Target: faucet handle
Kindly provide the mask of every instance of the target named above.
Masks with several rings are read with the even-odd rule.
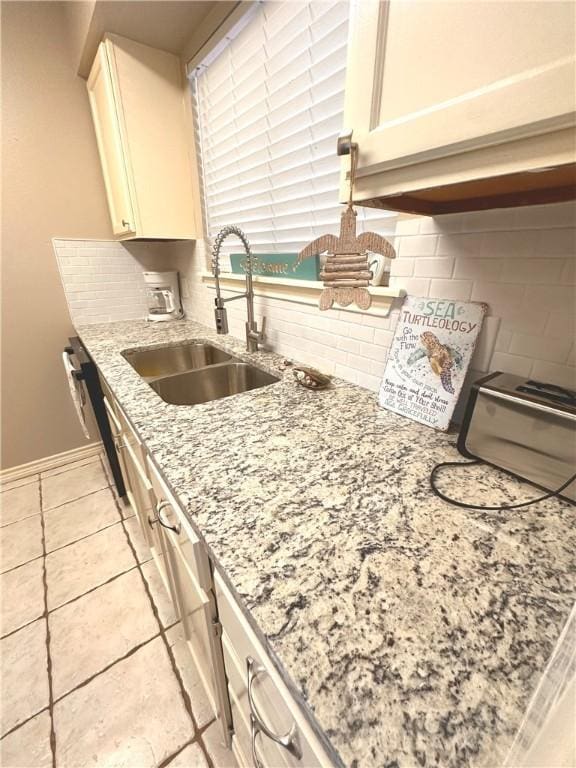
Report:
[[[263,341],[265,337],[266,321],[266,317],[262,316],[261,330],[257,331],[258,335],[258,339],[261,343]]]

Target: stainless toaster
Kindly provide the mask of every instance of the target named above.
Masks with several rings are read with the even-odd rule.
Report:
[[[458,440],[458,449],[465,457],[478,459],[511,473],[548,491],[557,491],[576,471],[576,392],[555,385],[498,372],[478,380],[472,387]],[[560,494],[571,501],[576,501],[576,480]]]

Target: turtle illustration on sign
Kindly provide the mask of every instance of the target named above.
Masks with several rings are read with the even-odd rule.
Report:
[[[324,287],[319,300],[319,308],[326,311],[336,303],[345,307],[355,302],[360,309],[367,310],[371,304],[371,295],[367,289],[374,274],[370,270],[368,252],[376,253],[392,259],[396,255],[393,247],[388,240],[374,232],[366,232],[356,235],[356,220],[357,214],[350,201],[341,215],[340,233],[338,237],[332,234],[324,234],[311,242],[298,254],[298,263],[305,259],[328,252],[328,257],[320,274]]]
[[[452,383],[452,370],[455,364],[460,368],[462,364],[462,357],[457,349],[446,345],[442,344],[434,334],[428,331],[421,334],[420,338],[423,348],[418,349],[411,353],[407,361],[408,365],[413,365],[426,357],[432,370],[440,379],[442,386],[447,393],[454,394],[454,389]]]

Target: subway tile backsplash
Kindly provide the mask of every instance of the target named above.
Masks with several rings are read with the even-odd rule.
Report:
[[[126,246],[119,242],[107,241],[87,241],[63,239],[53,239],[53,245],[71,318],[74,324],[91,324],[123,320],[145,318],[147,313],[143,275],[143,270],[156,268],[158,250],[162,245],[143,243],[131,243]]]
[[[399,220],[394,239],[398,257],[392,261],[390,284],[417,295],[484,301],[489,305],[489,315],[501,321],[493,324],[492,340],[480,338],[482,353],[473,360],[474,371],[499,370],[548,380],[564,386],[576,386],[576,349],[574,344],[576,315],[576,207],[572,202],[554,205],[448,215],[434,218],[418,217]],[[92,323],[146,317],[146,308],[142,275],[143,269],[179,269],[184,308],[188,317],[212,326],[214,290],[201,281],[210,259],[205,242],[129,243],[54,240],[54,245],[73,322]],[[256,297],[255,306],[258,323],[266,315],[266,345],[275,351],[374,390],[378,390],[399,312],[397,305],[388,318],[336,309],[321,313],[317,307],[283,299]],[[245,301],[227,304],[231,334],[244,339]]]
[[[398,257],[392,261],[390,284],[416,295],[483,301],[489,305],[489,315],[500,320],[493,345],[483,344],[482,365],[478,354],[472,363],[478,374],[487,370],[500,370],[549,380],[561,385],[576,387],[576,350],[574,342],[576,326],[576,207],[573,202],[553,205],[404,219],[398,222],[394,240]],[[321,314],[316,307],[282,300],[256,297],[257,322],[266,315],[268,345],[276,351],[377,391],[400,310],[396,306],[388,319],[336,309]],[[182,245],[179,268],[186,276],[189,297],[184,302],[188,317],[213,325],[213,290],[200,281],[207,262],[204,243]],[[228,304],[230,332],[243,339],[245,314],[244,301]]]

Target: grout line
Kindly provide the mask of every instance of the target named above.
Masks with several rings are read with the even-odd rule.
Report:
[[[149,643],[158,638],[160,634],[156,634],[134,646],[127,652],[99,670],[78,684],[55,699],[55,703],[58,703],[71,694],[86,686],[96,678],[108,671],[117,664],[129,658]]]
[[[0,485],[0,494],[6,493],[20,488],[25,487],[39,481],[39,474],[35,473],[34,475],[27,476],[19,479],[19,480],[7,481]],[[12,483],[18,483],[20,484],[12,488],[5,487]],[[21,481],[28,480],[27,482],[19,482]]]
[[[152,595],[150,587],[145,577],[134,547],[125,526],[124,521],[122,521],[122,525],[129,547],[130,547],[137,562],[137,566],[146,592],[150,601],[156,620],[160,629],[160,635],[164,643],[172,669],[175,675],[178,684],[185,708],[192,722],[194,737],[195,739],[199,732],[199,728],[193,712],[190,698],[184,684],[179,670],[177,666],[174,654],[166,635],[166,631],[160,618],[159,612]]]
[[[47,550],[46,554],[49,555],[67,548],[68,547],[85,540],[95,535],[111,528],[117,525],[123,521],[119,520],[106,525],[85,535],[64,544],[53,549]]]
[[[5,738],[21,728],[35,718],[45,712],[49,712],[49,706],[46,706],[31,715],[8,730],[0,736],[0,742]]]
[[[26,628],[35,622],[40,620],[45,617],[45,610],[42,613],[36,616],[32,619],[23,624],[17,628],[10,631],[0,636],[0,640],[6,639],[10,637],[21,630]]]
[[[53,708],[54,708],[54,699],[52,673],[52,662],[50,648],[50,627],[48,617],[48,591],[47,578],[46,555],[46,535],[44,513],[41,512],[42,547],[43,551],[43,576],[44,598],[44,617],[46,625],[46,642],[49,703],[48,707],[50,718],[50,744],[52,759],[52,768],[56,768],[56,739]],[[40,478],[38,487],[40,507],[41,511],[43,498],[42,491],[42,482]]]
[[[22,566],[26,565],[43,557],[43,555],[39,555],[37,556],[17,565],[7,569],[6,570],[1,572],[0,575],[3,575],[11,572]]]
[[[54,468],[54,471],[50,470],[38,473],[40,479],[46,480],[77,469],[80,469],[94,462],[99,458],[99,453],[91,457],[84,460],[78,460],[71,463],[77,466],[71,466],[70,464],[62,465],[58,468]],[[41,476],[47,472],[51,472],[48,476],[43,478]],[[55,471],[57,469],[61,471]]]
[[[104,490],[110,489],[109,483],[107,485],[76,497],[69,499],[62,503],[41,511],[46,512],[51,512],[73,502],[77,501],[81,499],[86,498],[100,492]]]
[[[14,521],[0,525],[0,529],[3,529],[24,521],[36,516],[37,515],[41,514],[41,510],[39,510],[39,511],[26,516]]]
[[[48,614],[54,613],[61,608],[70,604],[93,592],[101,587],[106,585],[126,574],[134,570],[135,566],[131,566],[131,567],[112,576],[105,581],[98,584],[92,587],[86,591],[62,603],[55,607],[48,610]]]
[[[122,517],[120,519],[101,528],[58,547],[57,547],[46,552],[46,556],[62,550],[99,533],[123,522]],[[43,555],[38,555],[38,556],[12,567],[0,573],[0,576],[13,571],[20,567],[28,564],[43,557]],[[42,517],[41,520],[41,524],[44,529],[44,522]]]
[[[197,737],[195,736],[194,738],[188,741],[182,746],[172,753],[160,763],[155,768],[165,768],[182,752],[189,746],[195,743]]]
[[[201,731],[199,732],[197,740],[199,745],[203,752],[207,763],[210,768],[219,768],[214,763],[211,755],[209,751],[204,742],[203,736],[210,726],[217,721],[217,718],[214,718],[202,727]]]

